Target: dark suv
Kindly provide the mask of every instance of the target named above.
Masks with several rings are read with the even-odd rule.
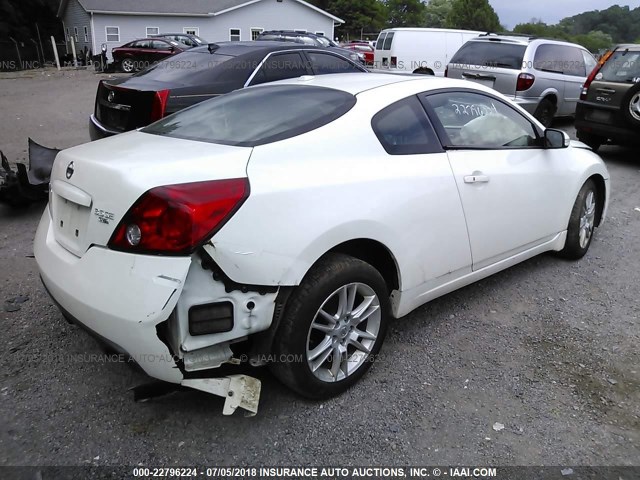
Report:
[[[577,105],[575,124],[578,138],[596,151],[603,143],[622,144],[640,144],[640,44],[628,44],[618,46],[606,54],[587,78]]]
[[[165,116],[202,101],[245,87],[278,80],[303,76],[336,73],[362,73],[367,71],[363,66],[324,48],[281,42],[224,42],[193,48],[164,60],[149,68],[129,77],[100,82],[97,90],[94,113],[90,118],[90,135],[93,140],[135,129],[149,124]]]
[[[351,59],[353,61],[365,63],[364,54],[359,52],[340,47],[337,43],[326,37],[308,32],[299,32],[287,30],[273,30],[262,32],[255,40],[262,41],[266,40],[271,41],[282,41],[298,43],[313,46],[327,48],[333,51]]]

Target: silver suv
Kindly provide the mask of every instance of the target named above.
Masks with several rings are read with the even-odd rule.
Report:
[[[492,34],[484,34],[465,43],[456,53],[447,67],[445,75],[452,78],[462,78],[487,85],[502,93],[531,113],[545,126],[549,126],[555,116],[574,116],[583,83],[597,62],[588,50],[579,45],[567,42],[524,36],[508,36]]]

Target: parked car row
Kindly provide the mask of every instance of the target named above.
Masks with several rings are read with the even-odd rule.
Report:
[[[245,87],[283,79],[311,75],[322,75],[332,73],[359,73],[368,72],[359,62],[355,62],[328,48],[296,43],[268,41],[256,42],[224,42],[193,48],[164,60],[130,77],[99,82],[94,111],[90,118],[90,132],[92,140],[142,127],[165,116],[205,100]]]

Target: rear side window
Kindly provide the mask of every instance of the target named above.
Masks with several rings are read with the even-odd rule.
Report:
[[[205,82],[211,82],[219,75],[232,71],[240,76],[244,73],[241,67],[247,72],[241,84],[245,82],[251,67],[248,62],[240,62],[237,66],[223,65],[235,57],[215,53],[211,54],[206,50],[202,52],[194,52],[188,51],[170,57],[157,63],[153,66],[134,75],[136,77],[143,77],[148,80],[186,85],[199,85]]]
[[[306,63],[303,58],[298,52],[292,53],[275,54],[267,58],[254,77],[251,84],[256,85],[268,82],[297,77],[309,74]]]
[[[611,55],[601,69],[598,75],[603,75],[600,80],[621,83],[635,83],[640,82],[640,51],[618,50]]]
[[[535,54],[533,66],[536,70],[547,72],[576,76],[585,77],[587,73],[583,55],[581,50],[577,48],[563,45],[549,44],[543,44],[538,47]]]
[[[376,50],[382,50],[384,45],[384,40],[386,36],[386,32],[384,32],[380,34],[376,42]]]
[[[342,116],[356,104],[356,97],[346,92],[328,88],[304,85],[278,85],[244,89],[200,103],[169,116],[143,129],[145,133],[228,145],[252,147],[278,141],[305,133],[327,124]]]
[[[509,43],[485,41],[471,41],[464,44],[456,53],[452,58],[451,63],[462,68],[470,66],[477,66],[494,67],[521,70],[526,46]]]
[[[315,75],[337,73],[360,73],[362,71],[349,61],[345,59],[329,53],[307,51],[307,56],[308,56]]]
[[[395,103],[378,112],[372,119],[372,127],[381,144],[390,155],[403,155],[432,153],[442,151],[441,146],[424,110],[417,97],[412,96]]]

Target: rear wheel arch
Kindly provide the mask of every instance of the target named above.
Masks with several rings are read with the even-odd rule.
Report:
[[[327,252],[321,258],[332,253],[341,253],[361,260],[373,266],[383,277],[387,286],[389,293],[400,289],[401,279],[397,262],[390,250],[381,242],[370,239],[362,238],[347,241],[337,245]]]
[[[429,68],[424,67],[420,67],[412,72],[412,73],[417,74],[432,75],[433,77],[434,73],[433,70]]]

